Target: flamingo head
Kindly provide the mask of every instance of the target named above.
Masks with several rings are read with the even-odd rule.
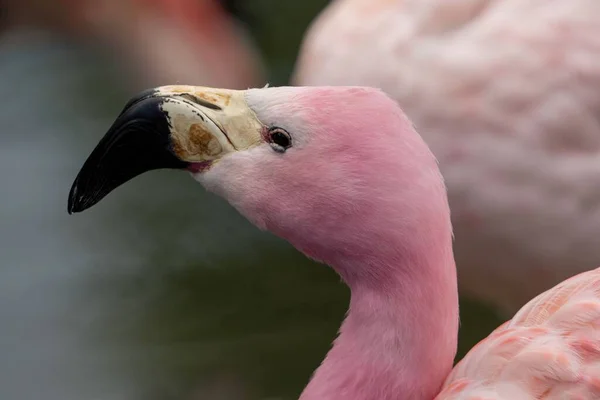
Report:
[[[419,257],[436,240],[442,241],[445,248],[451,241],[449,214],[444,186],[434,157],[397,104],[380,90],[360,87],[278,87],[240,91],[188,86],[164,86],[144,92],[130,101],[84,164],[73,184],[69,197],[68,213],[84,211],[117,187],[141,173],[154,169],[167,168],[186,170],[208,190],[221,196],[258,227],[284,238],[310,257],[332,265],[347,265],[337,270],[347,282],[385,277],[385,270],[367,270],[351,266],[371,264],[374,248],[380,256],[388,255],[393,258]]]

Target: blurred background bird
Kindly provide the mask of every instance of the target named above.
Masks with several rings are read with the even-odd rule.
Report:
[[[455,235],[455,248],[461,293],[491,304],[508,317],[533,296],[570,276],[600,265],[600,251],[596,238],[600,232],[599,150],[600,146],[600,43],[600,3],[593,0],[561,2],[506,0],[422,0],[336,0],[318,17],[305,36],[293,80],[298,85],[363,85],[380,87],[395,98],[411,118],[438,158],[448,187]]]
[[[64,38],[74,39],[81,45],[95,46],[105,51],[130,74],[128,81],[144,87],[158,83],[181,81],[198,81],[235,88],[244,88],[259,85],[264,81],[262,61],[252,41],[242,25],[222,6],[234,7],[225,1],[211,0],[112,0],[92,1],[60,0],[57,4],[39,0],[28,0],[23,2],[7,1],[5,8],[5,23],[8,28],[40,28]]]
[[[82,161],[131,95],[142,88],[174,83],[244,88],[320,79],[316,67],[322,59],[322,78],[335,85],[355,73],[356,83],[378,85],[398,99],[441,162],[451,192],[463,293],[484,301],[462,299],[459,358],[535,292],[594,262],[594,204],[593,137],[596,100],[594,59],[599,53],[593,20],[598,13],[592,1],[508,3],[480,9],[465,1],[442,11],[431,2],[375,2],[365,10],[360,0],[329,0],[177,1],[84,1],[2,0],[0,26],[0,84],[7,96],[0,111],[0,182],[4,186],[0,217],[0,398],[89,399],[295,399],[328,348],[346,310],[348,292],[331,271],[307,260],[283,242],[253,228],[226,205],[189,185],[188,179],[158,172],[140,178],[82,218],[68,218],[63,199]],[[397,75],[383,69],[389,56],[371,57],[387,47],[398,66]],[[537,113],[522,105],[523,116],[504,109],[521,108],[517,93],[537,107]],[[465,147],[461,133],[490,139],[472,142],[483,151]],[[324,40],[332,40],[328,55],[310,50]],[[541,29],[552,18],[565,22],[550,30]],[[448,175],[450,160],[456,159],[456,180]],[[490,189],[472,199],[474,186]],[[515,218],[513,202],[526,202]],[[500,319],[487,303],[506,311]],[[381,36],[378,27],[392,24],[388,34]],[[385,22],[380,11],[400,19]],[[546,263],[539,267],[539,255],[547,251]],[[396,3],[406,12],[390,12]],[[349,53],[341,35],[352,42]],[[358,28],[355,10],[363,12]],[[517,80],[526,63],[528,74]],[[514,171],[493,170],[501,165]],[[565,209],[564,220],[554,217]],[[232,251],[231,241],[241,244]]]

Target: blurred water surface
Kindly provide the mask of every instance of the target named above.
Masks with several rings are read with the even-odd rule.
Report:
[[[102,203],[81,215],[69,216],[66,211],[67,192],[80,166],[131,94],[123,77],[102,54],[60,37],[30,30],[18,30],[0,37],[0,83],[4,97],[0,111],[0,181],[3,187],[0,216],[0,398],[8,400],[143,399],[295,399],[328,348],[347,307],[348,291],[330,269],[310,262],[281,241],[252,227],[224,202],[205,192],[184,173],[161,171],[145,174],[109,195]],[[304,26],[325,1],[313,1],[310,8],[288,7],[286,15],[279,2],[260,0],[251,13],[258,23],[254,29],[272,68],[272,84],[286,83]],[[496,321],[477,316],[483,332]]]

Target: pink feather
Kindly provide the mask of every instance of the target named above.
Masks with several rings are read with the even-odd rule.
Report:
[[[596,238],[600,235],[600,165],[597,160],[600,142],[600,1],[590,0],[334,0],[307,32],[298,59],[294,83],[301,85],[361,85],[381,88],[401,104],[438,159],[447,184],[456,237],[455,250],[461,292],[497,306],[508,317],[532,297],[569,277],[600,265],[600,251]]]
[[[546,399],[594,399],[600,397],[600,268],[570,279],[530,301],[510,320],[481,342],[451,371],[457,341],[458,315],[456,272],[452,250],[452,230],[445,188],[434,157],[397,104],[379,90],[351,87],[250,89],[246,94],[247,102],[263,125],[284,127],[291,134],[294,146],[281,155],[265,144],[226,156],[206,172],[193,174],[207,188],[223,196],[251,221],[285,239],[308,256],[334,267],[351,289],[350,308],[335,343],[299,399],[316,400]]]

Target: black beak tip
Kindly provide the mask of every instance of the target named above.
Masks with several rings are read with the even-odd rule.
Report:
[[[161,108],[164,99],[158,96],[156,89],[149,89],[139,94],[130,100],[104,137],[100,141],[85,162],[74,181],[69,193],[67,210],[69,214],[82,212],[95,205],[113,190],[142,173],[157,169],[186,169],[189,163],[180,160],[172,150],[168,116]]]
[[[67,210],[69,215],[79,212],[84,210],[80,207],[80,205],[76,198],[77,188],[77,181],[75,181],[70,190],[68,198],[68,206]]]
[[[69,215],[82,212],[94,205],[98,201],[93,201],[91,197],[80,196],[80,189],[79,191],[80,182],[79,175],[74,182],[70,190],[68,198],[68,202],[67,211]]]

